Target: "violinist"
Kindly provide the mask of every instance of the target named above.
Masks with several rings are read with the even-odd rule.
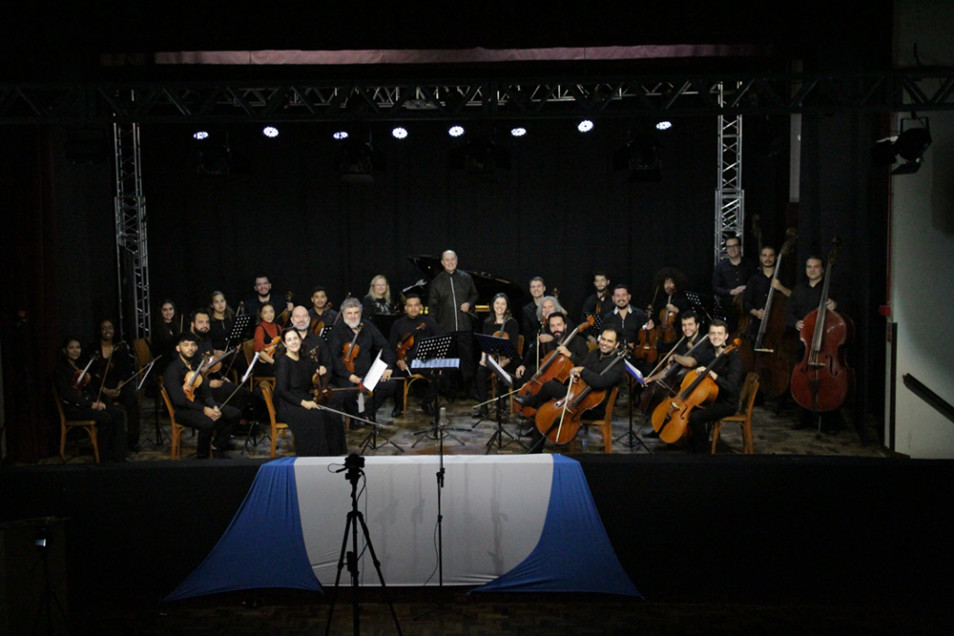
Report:
[[[271,303],[275,309],[276,315],[285,312],[291,312],[294,306],[289,298],[283,300],[273,296],[271,293],[272,285],[267,276],[259,275],[254,280],[254,294],[246,300],[244,304],[247,312],[253,315],[261,317],[260,311],[263,304],[267,303]]]
[[[786,304],[786,325],[801,333],[806,316],[819,307],[824,282],[825,264],[823,258],[813,254],[806,259],[806,280],[796,283]],[[836,434],[841,425],[841,416],[839,410],[820,413],[822,427],[828,434]],[[792,428],[796,430],[813,426],[813,415],[812,411],[798,405],[798,418]],[[834,286],[830,285],[826,306],[829,311],[836,311],[841,304],[843,293],[836,290]],[[800,340],[797,357],[801,359],[805,353],[804,341]]]
[[[535,338],[542,329],[542,325],[539,312],[539,307],[546,292],[546,287],[544,279],[538,275],[529,280],[529,292],[532,299],[522,308],[521,315],[521,332],[525,337],[528,342]]]
[[[338,312],[333,309],[329,301],[327,292],[325,287],[321,286],[316,286],[312,289],[311,298],[312,306],[308,311],[311,322],[311,329],[318,335],[320,335],[321,330],[332,325],[337,318]]]
[[[160,306],[159,316],[153,323],[154,327],[150,342],[151,350],[154,358],[158,358],[156,372],[161,371],[175,356],[175,349],[178,337],[183,329],[183,317],[177,313],[175,303],[169,299],[164,299]]]
[[[267,301],[260,305],[258,316],[259,321],[254,330],[254,351],[261,353],[255,367],[255,372],[257,376],[269,377],[274,375],[274,361],[280,340],[281,329],[275,321],[276,317],[276,311],[274,305]]]
[[[760,253],[760,268],[748,281],[743,296],[743,308],[750,316],[748,333],[753,337],[757,336],[765,311],[765,307],[769,293],[772,288],[784,295],[786,298],[791,296],[791,289],[783,285],[775,275],[776,262],[777,256],[775,248],[771,246],[764,246]]]
[[[234,352],[226,357],[227,351],[215,349],[211,334],[211,321],[210,316],[205,309],[200,309],[193,312],[190,324],[190,332],[196,336],[198,343],[198,356],[200,360],[204,358],[211,362],[218,360],[208,371],[204,372],[205,380],[208,384],[214,399],[219,402],[223,402],[235,393],[230,403],[241,410],[250,400],[253,393],[245,386],[237,386],[223,373]]]
[[[754,272],[754,268],[751,263],[742,257],[741,238],[733,234],[728,234],[724,241],[727,258],[719,262],[713,270],[712,281],[713,291],[726,318],[731,331],[734,332],[739,318],[739,313],[742,309],[742,295],[750,278]]]
[[[468,273],[458,269],[458,255],[452,250],[446,250],[442,255],[441,262],[443,270],[429,282],[428,301],[429,313],[444,333],[457,333],[457,356],[460,360],[460,384],[457,388],[463,393],[467,391],[473,377],[474,369],[472,312],[479,297],[473,278]]]
[[[313,397],[313,380],[321,365],[305,351],[297,328],[290,328],[283,333],[284,352],[277,356],[275,364],[275,392],[278,415],[288,426],[293,435],[296,454],[300,456],[321,456],[345,454],[347,450],[343,424],[339,416],[321,409]],[[307,333],[307,309],[299,307],[304,314]]]
[[[406,295],[404,308],[405,314],[396,320],[392,325],[389,336],[389,344],[396,353],[396,359],[394,375],[406,378],[412,375],[410,365],[415,356],[418,344],[421,340],[441,334],[441,330],[433,319],[423,314],[423,305],[419,294],[411,292]],[[422,403],[422,410],[429,415],[433,415],[438,386],[436,382],[430,381]],[[403,403],[403,391],[399,388],[394,395],[395,406],[390,417],[400,417],[408,406]]]
[[[231,333],[236,313],[228,304],[224,295],[221,291],[213,291],[210,298],[209,309],[210,326],[209,333],[214,350],[223,352],[229,347],[239,343],[229,342],[229,337]]]
[[[661,289],[662,295],[661,307],[657,313],[660,331],[668,329],[672,332],[668,338],[661,334],[657,341],[657,351],[661,356],[669,352],[678,340],[675,334],[677,330],[673,328],[673,324],[679,324],[679,318],[680,312],[689,310],[691,306],[685,292],[688,282],[685,276],[675,268],[667,267],[656,273],[655,277],[654,289]]]
[[[598,349],[589,352],[570,372],[570,382],[582,380],[585,384],[596,390],[607,390],[620,383],[624,374],[624,365],[617,364],[609,368],[617,356],[616,354],[622,340],[621,332],[611,327],[604,327],[599,338]],[[544,384],[536,394],[518,395],[514,399],[523,406],[537,408],[549,401],[561,399],[566,396],[567,388],[562,382],[551,380]],[[532,433],[534,441],[529,452],[540,452],[546,439],[540,431],[535,428]]]
[[[597,318],[601,319],[604,313],[608,310],[612,303],[611,298],[610,279],[604,271],[596,271],[594,275],[593,283],[595,290],[593,294],[586,298],[582,306],[581,317],[581,321],[585,322],[589,316],[593,316]],[[589,342],[593,343],[597,343],[598,331],[595,327],[590,329],[586,333],[586,337]]]
[[[105,462],[122,461],[126,460],[127,437],[125,427],[125,415],[122,409],[112,404],[110,400],[97,399],[93,391],[98,389],[90,378],[88,369],[83,373],[85,365],[80,365],[83,350],[78,339],[69,338],[64,342],[60,352],[60,356],[54,371],[53,381],[63,405],[64,415],[71,420],[95,420],[97,440],[101,461]]]
[[[138,383],[135,379],[128,381],[137,371],[136,361],[125,342],[115,342],[115,329],[111,320],[106,319],[99,322],[99,337],[97,342],[89,347],[86,355],[97,357],[90,369],[94,379],[90,387],[96,397],[105,402],[119,403],[126,415],[127,448],[133,452],[139,452],[140,422],[140,410],[139,397],[136,390]],[[101,390],[101,395],[96,395]]]
[[[483,321],[482,333],[508,339],[516,346],[519,336],[519,326],[517,322],[511,315],[509,297],[502,292],[495,295],[491,304],[492,314]],[[476,385],[478,402],[487,401],[489,380],[493,373],[486,360],[487,354],[481,351],[481,357],[478,363],[476,375]],[[502,357],[496,361],[509,373],[514,373],[517,361]],[[472,416],[479,419],[486,417],[490,411],[485,403]]]
[[[612,298],[614,308],[603,317],[603,326],[620,331],[623,335],[623,343],[632,350],[639,341],[639,334],[641,330],[653,330],[655,325],[651,317],[641,310],[630,305],[631,295],[628,285],[618,283],[614,288]]]
[[[705,407],[694,408],[689,415],[688,425],[691,432],[690,448],[693,453],[709,452],[709,438],[708,425],[724,417],[735,414],[738,410],[741,385],[743,377],[741,358],[737,350],[733,350],[725,358],[717,370],[709,370],[708,374],[718,387],[718,395],[712,403]],[[720,319],[712,319],[708,333],[709,341],[713,348],[714,357],[721,354],[726,345],[729,333],[727,323]],[[698,368],[700,372],[706,371],[706,364],[700,364]]]
[[[330,334],[329,341],[335,359],[333,381],[336,387],[357,389],[362,386],[363,378],[367,374],[379,353],[387,366],[370,399],[365,400],[362,390],[345,394],[343,411],[375,422],[378,408],[396,391],[396,382],[389,381],[396,361],[394,351],[379,330],[370,321],[362,320],[362,305],[356,298],[349,298],[341,303],[341,320],[334,325]],[[351,426],[353,430],[363,426],[353,420]]]
[[[207,459],[211,456],[225,459],[230,458],[227,451],[232,430],[239,421],[242,414],[238,408],[215,401],[208,384],[199,377],[192,384],[193,400],[187,397],[185,386],[192,373],[197,373],[201,358],[198,354],[199,344],[197,336],[189,331],[180,334],[176,348],[177,355],[163,372],[163,384],[175,409],[176,422],[198,430],[196,453],[197,459]]]

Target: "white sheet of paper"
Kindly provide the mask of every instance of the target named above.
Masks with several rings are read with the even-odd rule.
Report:
[[[254,367],[256,363],[259,358],[261,352],[256,352],[246,372],[243,376],[241,380],[240,384],[244,384],[248,379],[251,374]]]
[[[513,379],[499,364],[492,356],[487,356],[486,359],[487,363],[496,370],[496,371],[504,380],[508,388],[513,387]]]
[[[387,368],[387,364],[381,358],[381,353],[379,350],[377,357],[362,381],[362,385],[369,391],[373,391],[375,386],[379,381],[382,375]]]

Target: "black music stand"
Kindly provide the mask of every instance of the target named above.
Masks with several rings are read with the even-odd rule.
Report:
[[[432,381],[438,382],[444,369],[460,368],[460,358],[448,358],[447,355],[457,334],[453,333],[423,339],[418,342],[415,351],[415,357],[411,362],[411,368],[416,370],[425,369],[435,370],[436,376]],[[448,427],[441,423],[440,415],[441,409],[439,405],[440,396],[438,390],[435,394],[434,415],[434,425],[430,428],[414,431],[413,435],[425,435],[435,440],[442,440],[445,435],[449,436],[462,445],[465,444],[461,440],[445,432],[455,430],[464,431],[468,429],[456,429]],[[414,447],[421,441],[422,437],[411,446]]]
[[[628,398],[628,431],[613,440],[632,450],[637,446],[642,446],[649,454],[654,453],[633,429],[633,422],[634,386],[635,382],[633,377],[629,375],[628,380],[629,385]],[[640,430],[646,426],[644,422]]]
[[[225,350],[227,351],[231,343],[235,342],[240,343],[237,347],[227,368],[223,375],[228,376],[239,354],[243,349],[241,343],[243,343],[250,323],[253,317],[248,314],[242,314],[234,316],[232,327],[225,343]]]
[[[686,298],[690,305],[692,310],[701,317],[706,315],[711,321],[711,313],[707,310],[707,305],[702,296],[699,292],[691,291],[686,291],[685,294]],[[698,321],[701,325],[701,320]]]
[[[366,449],[370,448],[372,452],[376,452],[380,446],[392,445],[403,454],[406,450],[390,439],[384,438],[383,444],[378,444],[378,422],[371,420],[365,420],[370,422],[371,430],[359,446],[362,456]],[[385,380],[379,379],[375,386],[381,382],[390,380]],[[381,356],[379,351],[378,360]],[[371,390],[373,394],[373,388]]]
[[[498,387],[512,388],[513,380],[504,370],[497,361],[499,357],[507,357],[515,361],[519,356],[510,339],[495,337],[491,335],[476,333],[475,335],[481,347],[487,358],[488,365],[498,379]],[[515,441],[526,449],[515,436],[503,429],[503,413],[506,412],[504,397],[508,392],[499,389],[495,401],[495,416],[497,427],[495,432],[487,443],[486,455],[496,442],[498,451],[511,442]],[[504,434],[511,439],[505,445],[503,442]],[[481,419],[471,428],[475,428],[483,420]]]

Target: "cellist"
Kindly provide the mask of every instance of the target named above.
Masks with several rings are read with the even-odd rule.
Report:
[[[801,333],[805,317],[819,306],[823,289],[825,267],[823,258],[815,253],[806,259],[806,280],[795,285],[786,305],[786,325]],[[840,427],[841,421],[840,410],[821,413],[821,426],[828,434],[835,434]],[[798,405],[798,418],[792,428],[797,430],[813,426],[813,412]],[[836,311],[842,296],[829,285],[829,294],[826,306],[829,311]],[[800,339],[797,357],[801,359],[805,353],[804,343]]]
[[[708,452],[710,447],[709,440],[708,425],[722,418],[737,412],[743,374],[741,358],[737,350],[733,350],[727,356],[723,357],[717,369],[708,371],[706,366],[700,365],[697,369],[698,373],[707,372],[718,388],[718,394],[715,400],[707,406],[696,408],[690,413],[688,424],[691,433],[690,448],[693,453],[701,453]],[[708,337],[715,356],[719,356],[725,347],[729,334],[727,323],[720,319],[713,319],[709,327]]]
[[[589,352],[578,366],[573,367],[570,372],[570,382],[583,382],[595,390],[607,390],[623,381],[624,365],[617,364],[609,368],[617,356],[616,354],[622,340],[622,335],[616,328],[604,327],[598,341],[598,349]],[[545,383],[536,394],[514,397],[521,405],[537,408],[547,402],[564,398],[568,388],[562,383],[552,380]],[[530,452],[541,452],[545,438],[535,427],[532,433],[534,438]]]

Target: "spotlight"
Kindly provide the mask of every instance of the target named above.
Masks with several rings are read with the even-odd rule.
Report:
[[[514,137],[520,137],[525,136],[527,132],[526,128],[522,127],[514,127],[509,133]]]
[[[588,132],[592,130],[594,126],[593,122],[590,120],[583,120],[579,122],[577,127],[580,133],[584,133]]]
[[[895,175],[913,174],[919,170],[922,162],[922,156],[930,146],[932,142],[927,118],[918,118],[912,114],[912,118],[901,119],[901,132],[897,135],[878,140],[872,147],[870,151],[873,165],[886,166],[895,164],[898,156],[906,160],[891,172]],[[918,126],[905,129],[905,122],[915,122]]]
[[[344,130],[340,130],[333,133],[333,138],[339,141],[346,140],[349,136],[348,132]]]
[[[279,134],[278,128],[271,126],[267,126],[263,128],[262,133],[265,136],[269,138],[276,138]]]
[[[662,131],[670,129],[672,126],[672,122],[668,120],[662,120],[655,125],[656,129]]]
[[[454,125],[449,128],[448,133],[451,137],[461,137],[464,133],[464,128],[459,125]]]
[[[206,140],[209,136],[209,132],[204,130],[199,130],[192,135],[195,140]]]
[[[408,131],[403,127],[395,127],[392,131],[392,136],[397,139],[402,140],[408,137]]]

